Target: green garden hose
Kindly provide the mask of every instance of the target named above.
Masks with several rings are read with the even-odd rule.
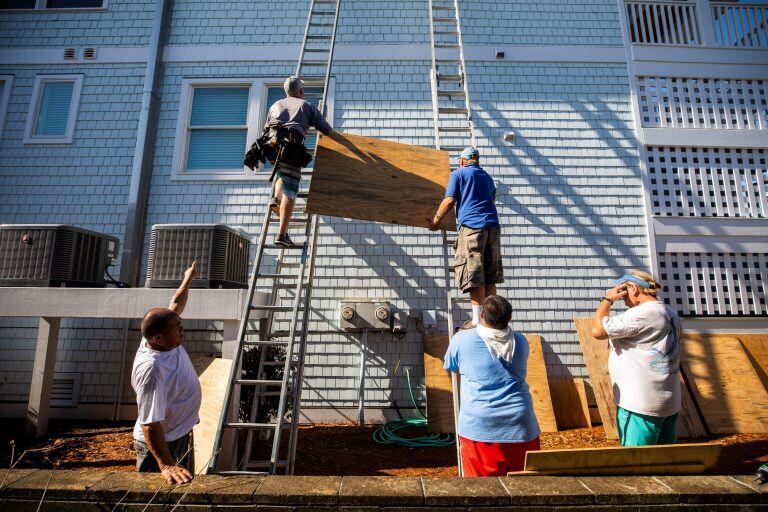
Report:
[[[402,437],[397,434],[398,431],[408,428],[415,427],[427,427],[427,417],[419,408],[417,404],[413,393],[409,369],[406,369],[406,373],[410,397],[415,409],[422,418],[400,419],[391,421],[386,423],[375,431],[372,436],[375,443],[411,447],[442,447],[455,445],[455,435],[448,433],[444,434],[440,433],[433,433],[426,436],[418,437]]]

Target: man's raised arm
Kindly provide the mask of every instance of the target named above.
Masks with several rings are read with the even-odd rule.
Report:
[[[184,310],[187,302],[189,288],[192,280],[197,276],[196,263],[193,261],[192,265],[186,270],[181,284],[172,298],[168,307],[178,315],[180,316]]]

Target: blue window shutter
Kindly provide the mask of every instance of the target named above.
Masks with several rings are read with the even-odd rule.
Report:
[[[192,111],[190,119],[190,126],[217,125],[229,126],[236,125],[245,125],[247,121],[249,87],[216,87],[214,88],[194,88]]]
[[[68,122],[72,97],[74,86],[74,82],[48,82],[43,84],[42,97],[40,101],[38,110],[37,123],[35,131],[35,136],[65,136]]]
[[[220,125],[221,128],[194,129],[190,130],[187,160],[187,170],[240,170],[243,166],[243,156],[246,150],[247,128],[231,128],[247,125],[249,87],[201,87],[193,89],[193,99],[190,117],[190,127],[201,126],[215,127]]]

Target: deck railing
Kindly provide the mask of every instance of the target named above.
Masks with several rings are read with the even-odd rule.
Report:
[[[715,33],[718,43],[722,46],[756,48],[768,48],[768,4],[738,4],[722,2],[712,2],[711,7]]]

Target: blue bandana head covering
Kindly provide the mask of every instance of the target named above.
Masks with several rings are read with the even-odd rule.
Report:
[[[627,282],[631,282],[640,286],[644,288],[652,289],[654,287],[650,283],[636,276],[629,274],[624,274],[622,277],[614,281],[612,285],[617,286],[623,284]]]
[[[469,146],[464,149],[460,154],[460,158],[467,159],[475,159],[479,158],[480,155],[478,150],[474,147],[473,146]]]

